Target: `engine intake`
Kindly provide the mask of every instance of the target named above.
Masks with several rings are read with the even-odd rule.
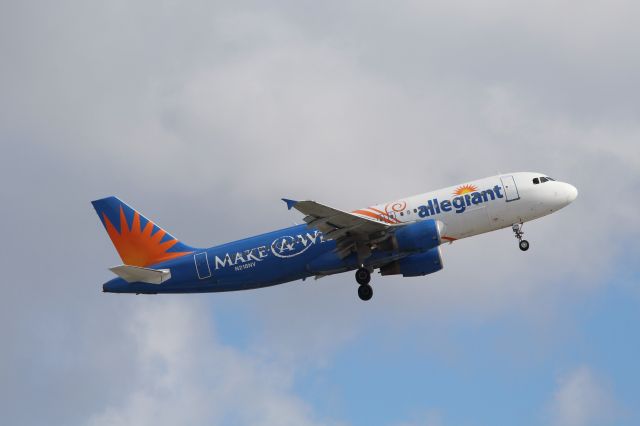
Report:
[[[442,222],[431,219],[410,224],[397,230],[394,235],[395,248],[400,251],[417,251],[422,252],[427,251],[441,244],[441,236],[444,226]]]

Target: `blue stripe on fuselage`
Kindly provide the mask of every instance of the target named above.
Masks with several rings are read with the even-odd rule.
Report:
[[[105,292],[146,293],[207,292],[227,291],[264,287],[304,278],[315,275],[318,271],[309,271],[308,264],[323,255],[322,266],[328,270],[353,267],[354,260],[349,258],[342,260],[332,252],[336,246],[335,241],[325,241],[322,234],[317,229],[310,229],[305,225],[299,225],[214,247],[204,250],[207,254],[211,274],[211,278],[199,279],[194,260],[195,253],[152,266],[150,268],[171,270],[171,279],[162,284],[128,283],[119,278],[110,281],[103,286]]]

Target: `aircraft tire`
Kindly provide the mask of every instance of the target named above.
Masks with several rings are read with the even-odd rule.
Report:
[[[522,240],[519,242],[519,246],[520,250],[525,251],[527,251],[529,248],[529,242],[526,240]]]
[[[373,290],[371,286],[367,284],[363,284],[365,285],[360,285],[358,289],[358,295],[361,300],[366,301],[370,300],[372,298],[373,294]]]
[[[363,285],[368,285],[371,279],[371,275],[370,273],[367,269],[363,268],[359,268],[356,272],[355,277],[358,284]]]

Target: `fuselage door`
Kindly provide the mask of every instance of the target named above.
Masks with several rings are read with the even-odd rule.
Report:
[[[502,183],[505,193],[506,201],[508,202],[513,201],[521,199],[520,198],[516,184],[513,176],[501,176],[500,179]]]
[[[206,252],[202,252],[194,255],[195,266],[199,279],[203,279],[210,278],[212,274],[209,266],[208,257]]]

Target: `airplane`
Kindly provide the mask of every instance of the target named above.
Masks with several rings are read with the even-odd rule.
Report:
[[[437,272],[443,268],[441,244],[489,232],[511,227],[522,252],[529,249],[529,242],[523,238],[523,224],[557,211],[575,200],[579,192],[571,184],[558,181],[542,173],[520,172],[493,176],[438,190],[348,212],[311,201],[298,201],[282,198],[289,210],[294,209],[305,215],[303,224],[208,248],[197,248],[186,245],[116,197],[109,197],[93,201],[93,205],[124,264],[109,269],[118,276],[103,285],[103,292],[145,294],[218,292],[261,288],[312,277],[318,278],[354,270],[360,299],[366,301],[372,299],[371,274],[376,269],[382,275],[422,276]]]

